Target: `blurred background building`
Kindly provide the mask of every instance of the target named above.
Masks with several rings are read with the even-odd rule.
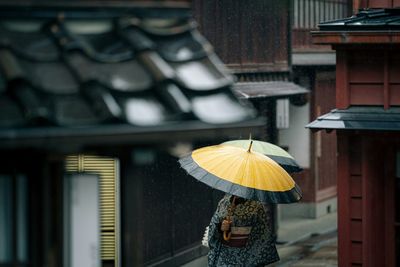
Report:
[[[18,2],[2,1],[0,11],[0,107],[0,266],[177,266],[204,253],[199,242],[220,197],[206,186],[188,177],[177,162],[178,157],[203,144],[214,144],[241,136],[260,135],[266,122],[245,99],[239,100],[232,92],[233,79],[215,54],[213,48],[198,31],[190,13],[190,4],[184,1],[172,2],[93,1],[43,2]]]
[[[304,170],[294,176],[303,191],[303,199],[300,203],[288,205],[279,205],[276,214],[276,229],[294,220],[313,219],[336,212],[337,193],[336,180],[336,137],[323,132],[313,135],[304,127],[308,122],[335,107],[335,52],[330,46],[313,45],[310,32],[317,29],[318,22],[347,17],[352,14],[352,1],[344,0],[306,0],[284,1],[253,1],[249,2],[233,1],[200,1],[193,0],[194,14],[200,25],[200,30],[214,46],[218,54],[237,78],[234,88],[239,97],[250,99],[259,112],[268,119],[262,136],[263,140],[276,144],[288,150],[295,158]],[[287,242],[286,237],[278,236],[278,241]]]

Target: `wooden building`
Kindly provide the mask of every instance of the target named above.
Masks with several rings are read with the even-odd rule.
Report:
[[[335,87],[335,51],[328,46],[312,45],[310,31],[316,29],[319,22],[347,17],[352,14],[352,1],[342,0],[246,1],[215,1],[193,0],[193,13],[199,23],[199,29],[215,47],[217,53],[237,78],[234,88],[240,95],[249,98],[263,115],[268,119],[264,130],[263,139],[285,148],[292,154],[304,170],[294,176],[303,191],[303,200],[299,203],[288,205],[279,205],[276,214],[278,227],[288,222],[294,217],[304,219],[317,218],[329,213],[335,213],[337,200],[336,175],[334,168],[336,164],[336,137],[325,133],[320,133],[316,136],[312,135],[304,128],[305,124],[335,107],[334,91]],[[283,242],[291,240],[281,240],[277,239]]]
[[[68,267],[85,266],[178,266],[204,253],[199,242],[221,195],[186,175],[177,162],[179,156],[198,146],[212,144],[249,135],[260,136],[265,123],[248,102],[238,99],[232,92],[233,78],[225,69],[208,42],[199,32],[190,14],[190,5],[185,1],[103,1],[99,2],[87,1],[20,1],[1,1],[0,18],[0,266],[63,266]]]
[[[338,157],[337,170],[338,204],[338,254],[339,266],[400,266],[400,260],[400,103],[400,23],[400,10],[395,8],[400,5],[399,1],[357,1],[354,6],[370,9],[361,9],[356,15],[349,18],[320,24],[319,31],[313,32],[313,40],[316,44],[331,45],[336,51],[336,108],[328,113],[319,117],[307,126],[313,130],[324,130],[336,132]]]
[[[329,111],[335,107],[335,51],[328,45],[316,45],[312,43],[310,32],[317,29],[319,22],[348,17],[352,12],[352,1],[346,0],[335,0],[331,1],[321,0],[293,0],[293,27],[291,32],[292,42],[291,56],[293,79],[297,84],[310,90],[309,101],[304,107],[292,104],[291,109],[294,114],[302,112],[304,117],[301,121],[302,125],[297,127],[297,131],[308,131],[302,126],[317,117]],[[308,150],[300,152],[306,154],[307,159],[304,163],[304,171],[295,176],[303,184],[304,200],[296,206],[285,207],[283,217],[295,215],[310,218],[318,218],[327,214],[336,213],[337,201],[336,174],[335,170],[336,162],[336,137],[322,132],[312,136],[308,133],[304,133],[309,139]],[[295,138],[290,141],[290,145],[296,145],[297,140]],[[284,137],[291,134],[288,132],[283,132]]]

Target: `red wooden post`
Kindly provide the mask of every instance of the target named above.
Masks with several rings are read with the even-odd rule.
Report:
[[[388,109],[390,106],[390,85],[389,68],[389,64],[388,53],[386,50],[384,53],[384,84],[383,91],[384,109]]]
[[[337,138],[338,151],[337,166],[337,174],[338,196],[338,266],[348,266],[351,264],[350,257],[350,212],[349,208],[350,204],[349,193],[349,143],[348,136],[342,133],[338,133]]]
[[[337,108],[342,109],[346,109],[349,105],[349,101],[348,78],[347,55],[347,50],[338,49],[336,52],[336,65],[337,63],[336,72],[336,104]]]
[[[395,240],[395,187],[396,189],[395,180],[395,170],[396,150],[394,146],[387,146],[387,150],[385,152],[385,163],[384,188],[385,196],[384,200],[385,206],[385,217],[384,219],[386,223],[385,228],[385,253],[386,251],[385,260],[385,266],[395,266],[395,257],[396,253]]]
[[[367,137],[363,137],[362,148],[362,163],[363,173],[362,184],[363,204],[362,202],[363,214],[363,254],[362,256],[363,266],[370,267],[377,266],[377,259],[381,258],[381,249],[375,250],[375,244],[379,240],[376,228],[380,228],[380,224],[378,216],[381,217],[381,209],[377,203],[383,203],[379,199],[379,184],[376,184],[376,179],[379,174],[378,170],[382,167],[378,165],[379,161],[379,156],[376,155],[377,151],[374,151],[374,145]],[[380,241],[380,246],[384,245]]]

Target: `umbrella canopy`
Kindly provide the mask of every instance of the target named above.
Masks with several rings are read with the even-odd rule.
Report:
[[[179,161],[182,167],[191,175],[198,180],[212,187],[233,195],[248,199],[252,199],[267,203],[287,203],[296,202],[301,199],[301,190],[288,173],[279,165],[275,161],[260,153],[251,150],[251,146],[247,149],[225,145],[206,146],[205,147],[195,150],[189,155],[182,158]]]
[[[280,165],[287,171],[291,173],[294,172],[299,172],[303,169],[299,166],[291,155],[279,146],[267,142],[255,140],[246,139],[244,140],[234,140],[225,142],[222,144],[229,145],[244,148],[248,148],[251,141],[253,141],[252,150],[260,153],[265,155],[269,157],[275,161]]]

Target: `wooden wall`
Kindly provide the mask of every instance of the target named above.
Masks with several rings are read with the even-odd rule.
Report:
[[[352,134],[338,133],[338,140],[338,243],[338,252],[339,266],[395,266],[395,256],[394,227],[395,223],[394,214],[395,210],[394,205],[394,177],[395,151],[393,145],[398,138],[394,136],[390,138],[384,135]]]
[[[191,177],[179,166],[178,159],[158,148],[136,152],[136,156],[127,155],[121,161],[122,173],[121,189],[122,193],[122,238],[123,242],[122,255],[122,266],[130,267],[137,266],[181,266],[186,260],[191,260],[204,254],[200,245],[205,229],[208,225],[219,200],[224,194],[220,191],[215,190]],[[144,158],[138,160],[137,156]]]
[[[316,181],[316,197],[315,201],[319,202],[332,197],[336,196],[336,176],[337,154],[336,150],[337,146],[335,134],[324,132],[326,131],[319,131],[314,136],[314,154],[315,158],[314,167],[314,173]],[[314,119],[333,110],[336,104],[335,97],[335,71],[327,71],[323,72],[321,71],[316,73],[316,78],[315,83],[313,113]]]
[[[209,0],[193,0],[192,3],[194,15],[200,26],[201,31],[214,47],[217,54],[222,60],[226,64],[236,72],[255,72],[278,71],[289,71],[290,38],[290,31],[289,0],[283,0],[279,1],[271,0],[254,0],[250,1],[230,0],[223,0],[219,1]]]
[[[325,21],[329,21],[343,18],[350,17],[352,13],[352,0],[293,0],[293,14],[292,46],[294,52],[324,50],[331,50],[331,45],[316,45],[312,44],[311,31],[316,31],[318,28],[318,24]]]
[[[333,197],[337,196],[337,181],[336,177],[337,157],[337,151],[336,134],[323,131],[319,131],[311,135],[311,159],[310,169],[307,169],[298,174],[294,174],[295,179],[299,184],[303,191],[303,201],[308,202],[320,202]],[[314,120],[318,117],[329,112],[335,108],[335,72],[333,68],[316,71],[314,74],[310,73],[306,74],[314,77],[313,82],[311,100],[311,110],[310,121]]]
[[[380,105],[388,108],[393,105],[400,105],[400,75],[397,74],[400,72],[400,55],[397,50],[385,50],[381,48],[359,49],[355,48],[345,50],[337,49],[337,87],[336,96],[338,108],[346,108],[350,105]]]
[[[355,11],[361,8],[389,8],[400,7],[400,0],[353,0],[353,8]]]

